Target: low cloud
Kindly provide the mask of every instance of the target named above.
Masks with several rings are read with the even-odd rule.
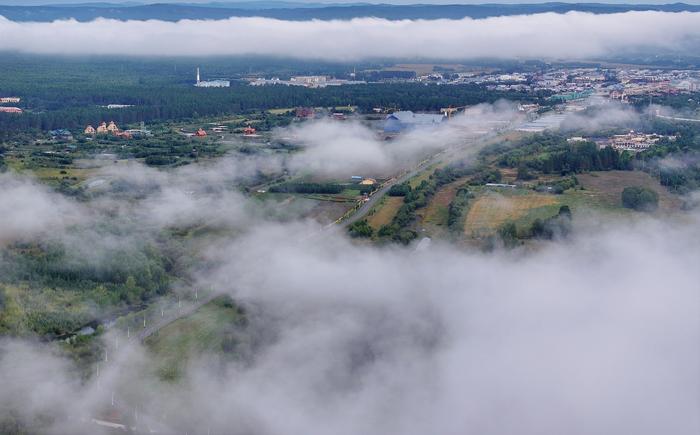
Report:
[[[139,232],[116,232],[114,243],[137,243],[165,226],[214,221],[235,231],[217,233],[215,240],[203,247],[187,271],[197,289],[212,287],[231,296],[249,312],[249,323],[241,333],[253,335],[254,345],[243,360],[203,351],[189,357],[180,382],[159,382],[153,355],[132,340],[129,346],[113,327],[99,344],[109,358],[88,362],[87,371],[77,368],[52,344],[6,339],[0,341],[0,409],[38,434],[104,434],[90,420],[120,414],[125,422],[158,428],[159,433],[326,434],[336,435],[375,434],[599,434],[617,433],[690,435],[700,432],[700,350],[700,296],[696,271],[700,258],[700,218],[696,210],[679,217],[585,217],[577,212],[572,239],[518,250],[486,253],[435,242],[423,248],[356,244],[338,229],[324,231],[314,222],[278,223],[246,211],[247,199],[232,188],[237,180],[255,175],[263,167],[277,168],[278,161],[238,159],[231,156],[211,165],[194,165],[163,172],[136,164],[105,169],[95,177],[106,179],[90,202],[77,203],[20,176],[1,175],[0,210],[4,219],[0,231],[23,239],[40,237],[51,229],[58,238],[77,218],[79,225],[139,223]],[[345,161],[364,166],[376,158],[387,166],[433,149],[410,134],[385,145],[361,124],[323,123],[303,125],[295,134],[305,139],[307,163]],[[438,143],[457,139],[459,130],[476,135],[485,121],[509,122],[513,113],[511,106],[478,106],[447,124]],[[328,141],[343,136],[342,149],[364,140],[356,154],[313,155]],[[91,237],[74,237],[77,253],[93,256],[103,233],[90,231]]]
[[[382,140],[380,133],[384,124],[368,125],[355,120],[347,121],[320,120],[278,130],[275,136],[300,144],[304,150],[288,158],[287,165],[290,171],[325,176],[347,176],[355,174],[378,176],[389,176],[398,170],[410,167],[423,157],[441,150],[461,146],[468,150],[477,151],[482,144],[477,138],[483,135],[518,119],[519,115],[515,104],[507,101],[500,101],[494,104],[481,104],[470,107],[452,118],[433,128],[410,130],[389,140]]]
[[[0,247],[5,243],[22,239],[29,239],[49,234],[53,231],[62,231],[67,225],[83,221],[85,210],[77,204],[59,195],[54,194],[44,186],[38,184],[28,177],[15,176],[10,174],[0,174],[0,215],[2,219],[0,226]]]
[[[172,23],[154,20],[142,21],[124,21],[101,19],[86,23],[68,20],[45,23],[18,23],[0,17],[0,50],[50,54],[92,54],[170,56],[241,55],[263,55],[348,61],[367,58],[438,58],[442,59],[495,58],[520,58],[577,59],[603,56],[640,49],[682,50],[696,47],[700,38],[700,13],[682,12],[631,11],[623,13],[599,15],[577,12],[495,17],[483,19],[439,20],[405,20],[393,21],[375,18],[360,18],[344,21],[340,20],[295,22],[264,18],[235,18],[213,21],[184,20]]]
[[[344,434],[425,433],[546,434],[657,433],[692,434],[700,430],[698,415],[700,300],[694,271],[700,258],[697,216],[687,216],[684,223],[642,219],[635,222],[581,223],[571,244],[551,244],[537,251],[484,254],[462,251],[439,243],[417,252],[410,248],[359,246],[333,231],[302,242],[298,235],[317,232],[315,224],[261,225],[209,252],[221,265],[207,274],[206,281],[262,313],[249,327],[268,330],[250,362],[223,362],[215,355],[194,355],[181,383],[163,384],[141,377],[150,357],[137,347],[114,354],[102,366],[99,386],[94,378],[82,384],[73,381],[67,362],[49,356],[48,348],[12,342],[0,343],[0,367],[4,376],[0,404],[30,422],[48,414],[49,433],[95,433],[95,427],[79,420],[111,409],[109,392],[116,391],[117,409],[162,423],[183,433],[232,433],[276,434],[281,433]],[[110,353],[113,336],[105,340]]]
[[[643,121],[643,117],[649,114],[640,112],[633,106],[600,98],[591,98],[590,105],[586,110],[569,114],[562,122],[560,128],[565,131],[580,131],[588,133],[593,133],[601,130],[621,128],[635,129],[639,128]]]

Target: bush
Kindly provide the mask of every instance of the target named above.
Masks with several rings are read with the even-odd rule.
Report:
[[[348,230],[350,235],[355,238],[360,237],[370,237],[373,235],[373,231],[372,227],[368,224],[367,220],[363,219],[363,220],[358,221],[349,226]]]
[[[399,196],[405,196],[411,192],[411,187],[409,183],[405,182],[400,184],[396,184],[391,187],[388,192],[388,196],[396,197]]]
[[[631,187],[626,187],[621,194],[622,203],[624,207],[640,211],[652,211],[658,208],[658,194],[651,189],[639,186],[633,186]]]
[[[498,229],[498,234],[501,239],[506,247],[513,247],[517,245],[518,241],[517,228],[514,222],[507,222]]]
[[[531,237],[537,239],[542,239],[551,240],[558,237],[566,237],[571,231],[571,224],[572,214],[570,208],[566,205],[562,205],[559,210],[558,215],[548,218],[543,221],[540,219],[536,219],[532,224],[529,232]]]

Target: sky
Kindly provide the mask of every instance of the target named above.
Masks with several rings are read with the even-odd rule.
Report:
[[[523,4],[546,3],[552,0],[529,0],[525,1],[503,0],[486,0],[466,1],[444,0],[418,0],[416,1],[406,0],[296,0],[288,0],[292,3],[322,3],[333,4],[356,3],[389,4],[503,4]],[[202,4],[212,3],[212,0],[175,0],[153,1],[140,1],[136,2],[132,1],[109,0],[103,1],[77,0],[0,0],[0,5],[23,5],[27,6],[42,5],[95,3],[132,4],[138,3],[143,4],[157,3]],[[674,1],[643,0],[602,0],[597,3],[622,4],[662,4],[677,3]],[[692,4],[700,4],[700,0],[685,0],[681,3]],[[557,0],[557,2],[570,3],[586,3],[586,2],[567,0]],[[235,4],[237,1],[223,0],[217,3],[228,3]]]

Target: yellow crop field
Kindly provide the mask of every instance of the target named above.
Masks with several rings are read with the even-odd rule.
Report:
[[[368,217],[368,222],[371,227],[376,230],[380,228],[384,225],[390,223],[403,203],[403,197],[394,197],[386,196],[380,206],[375,212],[375,213]]]
[[[554,205],[558,203],[555,197],[551,195],[539,194],[511,195],[505,195],[494,192],[489,192],[474,201],[470,207],[465,220],[464,229],[464,234],[470,236],[478,236],[491,234],[501,225],[507,221],[514,221],[527,215],[531,210],[542,207]]]

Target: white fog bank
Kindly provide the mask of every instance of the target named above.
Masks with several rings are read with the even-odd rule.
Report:
[[[637,49],[693,49],[700,40],[700,13],[685,12],[675,13],[647,11],[600,15],[578,12],[508,16],[479,19],[400,20],[396,21],[374,18],[358,18],[346,21],[334,20],[288,21],[257,17],[220,20],[184,20],[177,22],[99,19],[85,23],[69,20],[46,23],[14,22],[0,16],[0,50],[47,54],[93,54],[162,56],[249,55],[264,55],[333,60],[354,60],[366,58],[438,58],[442,59],[495,58],[517,58],[578,59],[609,55]]]

